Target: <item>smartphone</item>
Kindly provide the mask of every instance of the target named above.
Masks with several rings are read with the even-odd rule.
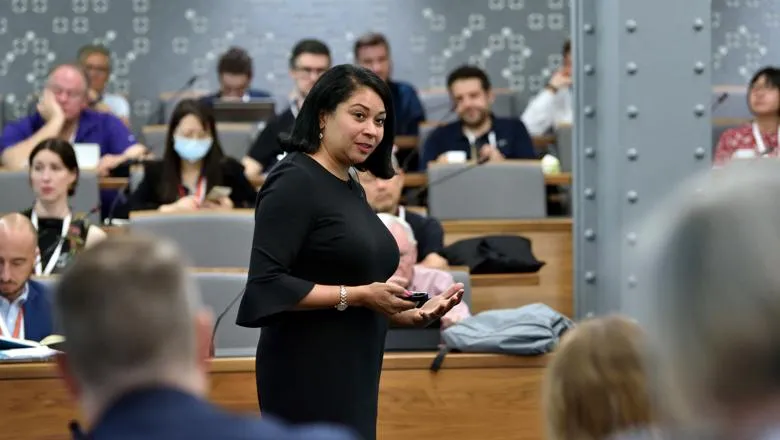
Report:
[[[232,188],[224,186],[214,186],[209,192],[207,196],[205,200],[214,201],[218,200],[224,197],[229,197],[232,191]]]
[[[411,301],[415,303],[417,308],[421,307],[429,300],[429,296],[427,292],[411,292],[410,296],[405,299]]]

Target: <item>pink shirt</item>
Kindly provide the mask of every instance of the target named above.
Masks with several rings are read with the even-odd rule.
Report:
[[[738,150],[742,150],[755,151],[758,157],[757,147],[753,133],[753,128],[752,123],[748,123],[735,128],[730,129],[724,132],[719,139],[715,153],[714,161],[715,165],[723,165],[730,160]],[[775,157],[778,153],[778,137],[776,132],[774,133],[762,133],[763,141],[765,145],[768,149],[773,150],[769,155]]]
[[[429,268],[419,265],[415,265],[413,278],[410,284],[407,288],[412,291],[428,292],[431,297],[444,293],[455,281],[451,274],[442,270]],[[442,326],[444,327],[468,317],[471,316],[470,311],[467,304],[462,301],[447,313],[442,319]]]

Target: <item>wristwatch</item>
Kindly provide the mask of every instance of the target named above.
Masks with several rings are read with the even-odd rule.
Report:
[[[339,311],[343,311],[347,309],[347,292],[346,287],[342,285],[339,289],[339,301],[337,305],[334,307]]]

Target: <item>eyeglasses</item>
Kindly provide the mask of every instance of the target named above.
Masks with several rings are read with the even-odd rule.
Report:
[[[66,94],[68,99],[75,99],[83,97],[86,93],[86,91],[82,89],[70,89],[70,90],[54,85],[48,85],[47,88],[49,90],[56,96],[62,93]]]
[[[321,75],[328,70],[327,68],[303,67],[300,66],[295,69],[298,73],[303,73],[310,76],[313,75],[317,75],[317,76]]]
[[[88,72],[92,72],[92,71],[105,74],[109,73],[110,70],[108,66],[90,65],[88,64],[83,66],[84,70]]]

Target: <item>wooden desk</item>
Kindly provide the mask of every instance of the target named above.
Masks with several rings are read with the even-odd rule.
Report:
[[[100,189],[105,190],[119,190],[124,188],[128,185],[129,179],[120,177],[99,177],[99,183]]]
[[[540,410],[540,396],[542,379],[547,357],[517,357],[475,354],[449,354],[441,370],[434,374],[428,370],[434,353],[387,353],[385,357],[380,388],[378,438],[382,440],[424,439],[429,440],[468,440],[479,439],[504,440],[543,440]],[[19,364],[0,364],[0,407],[3,423],[0,439],[67,439],[67,422],[76,417],[76,408],[50,363],[23,363]],[[210,376],[212,401],[231,410],[242,412],[258,412],[255,387],[254,358],[230,358],[213,360]]]
[[[409,172],[404,174],[404,186],[408,188],[420,187],[427,184],[427,174],[423,172]],[[566,173],[552,174],[545,174],[545,183],[548,185],[571,185],[572,181],[572,177],[571,173],[565,172]]]
[[[477,311],[492,309],[517,307],[536,302],[543,302],[566,316],[573,316],[572,277],[573,264],[572,259],[572,218],[550,218],[538,220],[478,220],[446,221],[442,222],[445,233],[445,246],[459,240],[486,235],[517,234],[532,240],[532,250],[537,259],[547,263],[538,273],[538,284],[500,283],[496,278],[490,283],[475,286],[472,297],[473,309]]]

